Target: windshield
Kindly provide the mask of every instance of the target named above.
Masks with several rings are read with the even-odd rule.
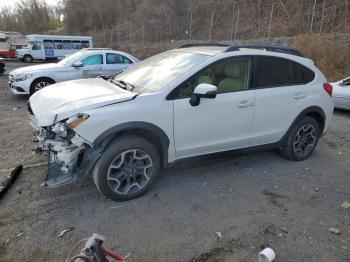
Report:
[[[76,62],[81,61],[81,59],[86,55],[82,52],[77,52],[73,54],[68,56],[62,60],[57,63],[57,64],[65,66],[69,66]]]
[[[117,75],[114,79],[118,81],[122,81],[134,87],[132,91],[140,93],[149,92],[155,92],[166,86],[183,74],[192,69],[210,57],[204,54],[180,52],[178,51],[168,51],[149,58],[135,65],[121,74]]]

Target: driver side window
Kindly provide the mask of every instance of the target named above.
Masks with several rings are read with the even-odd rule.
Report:
[[[83,66],[90,65],[94,65],[103,64],[103,56],[101,55],[93,55],[91,56],[90,56],[82,60],[82,63],[85,65]]]
[[[32,50],[41,50],[41,43],[39,42],[33,42],[32,46]]]
[[[217,86],[217,93],[219,94],[246,90],[249,89],[250,75],[251,61],[251,57],[235,57],[237,58],[226,59],[211,65],[204,69],[199,72],[187,80],[178,87],[175,91],[174,98],[177,99],[186,98],[190,97],[194,90],[197,85],[204,83],[213,85]]]

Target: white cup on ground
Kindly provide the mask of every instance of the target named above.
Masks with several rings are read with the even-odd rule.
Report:
[[[276,256],[275,252],[270,248],[265,248],[264,250],[259,253],[259,262],[271,262],[275,260]]]

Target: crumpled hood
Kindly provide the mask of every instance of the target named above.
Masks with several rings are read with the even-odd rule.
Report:
[[[55,63],[49,63],[47,64],[43,64],[31,66],[23,67],[16,69],[9,73],[12,75],[31,74],[44,70],[52,69],[56,70],[64,67]]]
[[[133,99],[138,94],[120,88],[111,83],[106,81],[101,78],[91,78],[93,79],[88,79],[68,81],[48,86],[40,90],[32,95],[29,100],[31,108],[36,118],[38,126],[48,126],[54,123],[91,109],[115,103],[125,102]]]

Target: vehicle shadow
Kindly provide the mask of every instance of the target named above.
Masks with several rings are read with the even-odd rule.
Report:
[[[346,117],[350,117],[350,110],[336,109],[334,110],[334,114]]]
[[[218,164],[222,163],[250,155],[254,155],[262,152],[266,152],[274,154],[277,152],[275,149],[251,148],[246,149],[239,149],[222,152],[214,153],[200,156],[190,157],[178,160],[171,164],[164,172],[168,174],[175,172],[180,171],[206,166],[210,166],[214,164]]]

